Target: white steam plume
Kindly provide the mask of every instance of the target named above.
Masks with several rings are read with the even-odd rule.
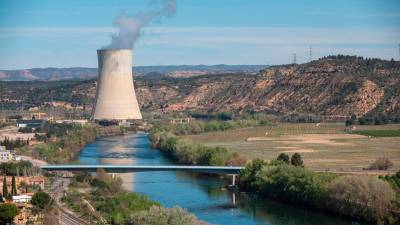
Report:
[[[120,15],[114,20],[114,24],[119,28],[118,34],[112,35],[112,39],[111,43],[107,46],[103,47],[103,49],[131,49],[140,36],[142,29],[150,24],[153,20],[157,20],[166,17],[170,17],[174,15],[176,11],[176,0],[151,0],[150,3],[161,3],[161,9],[157,10],[153,10],[146,12],[139,12],[136,16],[132,16]]]

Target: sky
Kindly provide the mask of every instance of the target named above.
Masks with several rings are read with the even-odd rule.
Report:
[[[208,64],[265,64],[270,65],[292,63],[294,53],[298,63],[308,62],[310,58],[310,45],[312,49],[312,60],[328,55],[341,54],[399,60],[400,28],[400,0],[343,0],[327,1],[305,0],[301,1],[295,0],[272,1],[266,0],[177,0],[176,14],[172,17],[155,21],[146,28],[133,48],[134,66],[157,65]],[[114,19],[120,15],[134,15],[141,11],[145,11],[156,7],[145,0],[10,0],[0,0],[0,69],[21,69],[51,67],[97,67],[97,50],[111,43],[111,36],[118,31],[113,25]]]

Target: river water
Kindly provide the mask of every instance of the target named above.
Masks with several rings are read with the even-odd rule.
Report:
[[[168,207],[179,206],[185,208],[200,219],[212,224],[247,225],[256,225],[260,224],[275,225],[341,225],[358,224],[349,220],[315,211],[280,203],[270,200],[263,200],[243,194],[237,194],[223,188],[226,184],[220,179],[181,172],[142,172],[131,174],[124,174],[120,175],[124,182],[124,187],[135,192],[142,193]],[[139,133],[130,135],[101,138],[85,146],[78,157],[81,164],[106,164],[125,165],[129,164],[140,165],[169,165],[174,163],[167,159],[157,150],[151,148],[147,133]]]

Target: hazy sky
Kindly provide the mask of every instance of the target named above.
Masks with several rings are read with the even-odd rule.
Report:
[[[134,47],[134,65],[209,64],[283,64],[290,63],[295,52],[299,63],[309,61],[309,45],[313,45],[313,59],[330,54],[342,54],[359,55],[367,57],[392,58],[399,59],[400,29],[400,0],[348,0],[322,1],[300,0],[280,1],[254,0],[177,0],[177,9],[174,17],[154,22],[144,32]],[[96,50],[110,43],[110,36],[117,31],[113,26],[114,18],[122,13],[132,15],[152,7],[143,0],[0,0],[0,69],[17,69],[37,67],[97,67]]]

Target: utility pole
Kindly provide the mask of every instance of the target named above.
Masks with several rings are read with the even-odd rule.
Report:
[[[311,62],[313,60],[312,53],[312,47],[310,44],[309,49],[309,61]]]
[[[297,60],[296,53],[294,53],[293,56],[293,64],[297,64]]]

